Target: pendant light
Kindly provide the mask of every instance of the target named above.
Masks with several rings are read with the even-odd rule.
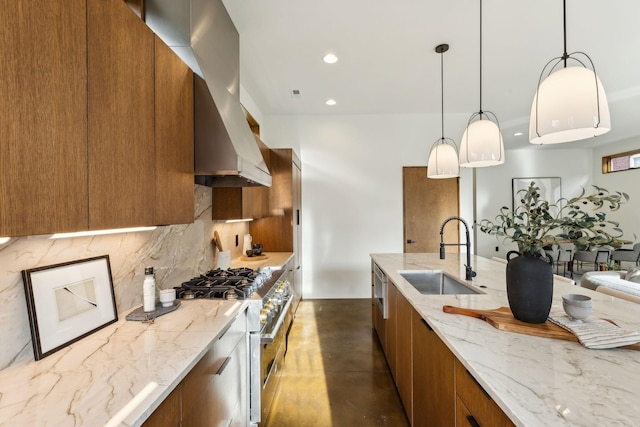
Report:
[[[554,144],[580,140],[604,134],[611,129],[610,116],[607,100],[602,84],[596,74],[594,64],[586,53],[576,52],[567,55],[566,30],[566,0],[563,0],[563,26],[564,52],[562,56],[554,58],[547,63],[541,73],[531,110],[529,139],[532,144]],[[573,60],[576,64],[568,67],[568,60]],[[563,67],[554,73],[554,69],[561,63]],[[587,61],[591,68],[586,67]]]
[[[479,38],[480,44],[479,54],[480,97],[479,95],[480,105],[479,111],[472,114],[468,122],[468,125],[463,134],[461,142],[460,155],[460,166],[465,167],[485,167],[498,165],[504,163],[504,145],[497,117],[492,111],[483,111],[482,106],[482,0],[480,0],[480,21],[479,30],[480,34]]]
[[[449,48],[449,44],[440,44],[435,48],[435,52],[439,53],[441,58],[441,125],[442,137],[435,141],[431,148],[428,161],[427,176],[434,179],[453,178],[459,176],[459,166],[457,152],[457,147],[455,143],[452,139],[444,137],[444,96],[443,63],[443,55]]]

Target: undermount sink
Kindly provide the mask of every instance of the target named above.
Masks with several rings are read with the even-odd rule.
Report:
[[[481,294],[482,292],[460,282],[446,275],[440,270],[408,270],[397,272],[417,290],[421,293],[427,295],[446,295],[469,294]]]

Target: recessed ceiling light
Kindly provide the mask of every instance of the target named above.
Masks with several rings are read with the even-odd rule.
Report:
[[[336,63],[338,61],[338,57],[334,54],[333,53],[329,53],[324,56],[323,59],[324,62],[330,64]]]
[[[523,132],[518,132],[514,133],[514,136],[522,136],[523,134]]]
[[[336,105],[336,101],[333,99],[328,99],[325,103],[330,106]]]

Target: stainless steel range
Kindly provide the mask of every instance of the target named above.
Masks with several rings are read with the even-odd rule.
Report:
[[[177,298],[182,299],[206,298],[211,299],[248,300],[249,307],[250,399],[250,420],[253,426],[261,421],[265,421],[270,409],[279,378],[286,348],[286,340],[287,332],[292,320],[290,309],[293,300],[291,292],[289,276],[291,269],[288,262],[282,269],[267,268],[256,270],[248,268],[237,268],[225,270],[215,269],[182,283],[180,287],[175,287]]]

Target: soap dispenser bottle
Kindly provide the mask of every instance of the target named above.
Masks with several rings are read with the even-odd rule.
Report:
[[[156,285],[153,267],[145,267],[145,278],[143,284],[143,312],[151,312],[155,311],[156,307]]]

